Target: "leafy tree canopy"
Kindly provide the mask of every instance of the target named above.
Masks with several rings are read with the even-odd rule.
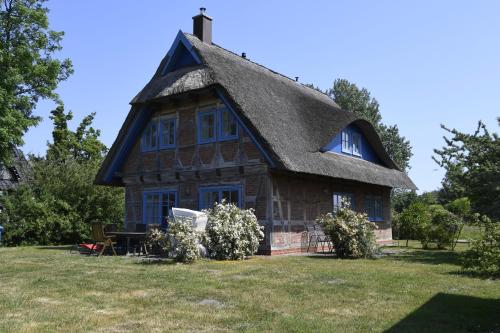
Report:
[[[48,144],[47,157],[30,157],[33,168],[33,179],[28,183],[0,198],[4,210],[0,216],[0,222],[5,228],[5,241],[9,244],[54,244],[75,243],[90,239],[90,223],[97,221],[104,223],[119,223],[123,220],[124,210],[123,189],[94,185],[93,182],[107,148],[99,140],[99,130],[95,130],[91,127],[94,115],[92,114],[84,118],[74,132],[69,129],[68,121],[72,119],[71,112],[65,113],[63,106],[59,106],[52,113],[51,118],[54,124],[53,135],[53,142]]]
[[[450,134],[451,138],[444,137],[446,145],[441,149],[435,149],[433,159],[447,171],[442,182],[442,189],[440,193],[442,201],[449,202],[462,197],[469,198],[472,209],[476,213],[484,214],[495,220],[500,220],[500,166],[500,141],[497,133],[490,133],[484,124],[480,121],[475,132],[471,134],[463,133],[455,129],[450,129],[443,125],[441,127]],[[500,117],[497,122],[500,126]]]
[[[11,164],[11,148],[23,144],[22,137],[29,127],[36,125],[41,119],[33,115],[33,111],[40,98],[50,99],[58,101],[58,95],[54,92],[60,82],[66,80],[73,71],[71,61],[67,59],[61,60],[53,58],[54,54],[62,48],[60,44],[64,32],[57,32],[50,29],[47,15],[48,9],[43,6],[45,0],[1,0],[0,5],[0,163]]]

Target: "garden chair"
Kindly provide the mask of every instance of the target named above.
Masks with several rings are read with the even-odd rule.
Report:
[[[102,248],[100,252],[98,252],[98,256],[102,255],[106,249],[106,248],[111,247],[112,251],[114,255],[117,255],[114,246],[116,242],[113,237],[105,235],[104,230],[102,223],[93,223],[92,226],[92,237],[96,246],[102,246]]]
[[[316,231],[313,225],[306,224],[306,231],[308,239],[307,250],[306,252],[309,252],[309,250],[311,247],[311,246],[315,248],[317,247],[317,238]]]
[[[316,224],[313,225],[315,231],[316,237],[316,243],[317,245],[321,243],[322,245],[322,252],[324,252],[325,243],[327,246],[330,253],[332,250],[332,243],[330,237],[324,233],[324,232],[320,225]]]

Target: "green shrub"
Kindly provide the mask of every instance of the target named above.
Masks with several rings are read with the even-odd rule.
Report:
[[[464,252],[462,259],[462,267],[464,271],[482,275],[500,277],[500,224],[491,222],[491,220],[485,216],[483,216],[480,223],[482,231],[481,239],[472,240],[470,248]]]
[[[208,219],[204,242],[207,248],[210,257],[221,260],[241,260],[256,253],[259,245],[264,236],[262,227],[258,224],[257,219],[252,209],[243,210],[231,203],[226,203],[224,202],[215,204],[213,208],[205,211],[208,215]]]
[[[442,205],[433,205],[429,207],[431,215],[431,223],[427,227],[423,233],[421,241],[424,248],[429,247],[429,242],[434,242],[439,249],[443,249],[447,247],[454,247],[455,242],[462,227],[463,223],[461,218],[447,210]]]
[[[323,229],[326,235],[330,236],[337,256],[341,258],[350,257],[350,258],[365,257],[372,257],[376,248],[375,241],[375,235],[373,231],[375,225],[369,221],[366,214],[357,213],[346,207],[339,209],[335,214],[329,213],[319,216],[316,221]]]
[[[413,239],[418,240],[425,239],[425,232],[431,222],[431,215],[426,205],[419,202],[417,202],[412,204],[401,213],[398,218],[398,224],[400,235],[400,239],[407,239],[407,247],[408,245],[408,239]]]

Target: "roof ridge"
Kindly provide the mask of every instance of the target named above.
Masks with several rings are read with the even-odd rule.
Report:
[[[318,90],[310,87],[305,84],[301,83],[290,77],[286,75],[276,71],[268,67],[257,62],[251,60],[247,58],[244,58],[240,55],[232,51],[221,46],[216,43],[212,42],[211,45],[212,45],[235,56],[239,58],[241,58],[267,70],[274,74],[276,74],[289,80],[305,88],[313,91],[317,93],[320,93],[326,97],[327,97],[333,101],[329,95],[324,92]],[[184,34],[197,38],[198,37],[194,35],[189,33],[184,32]]]

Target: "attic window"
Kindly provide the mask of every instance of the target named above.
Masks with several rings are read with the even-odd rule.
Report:
[[[207,143],[216,141],[216,113],[214,109],[210,111],[200,112],[199,115],[199,129],[198,133],[199,143]]]
[[[209,143],[219,141],[233,140],[238,138],[238,128],[236,120],[232,113],[225,107],[221,107],[208,110],[209,111],[200,111],[198,114],[198,143],[201,144]]]
[[[144,131],[142,138],[141,150],[144,152],[153,151],[160,149],[167,149],[175,147],[176,139],[175,140],[176,132],[176,119],[170,116],[166,117],[153,118],[147,125]]]
[[[342,152],[351,153],[350,134],[348,131],[344,130],[342,132]]]
[[[224,108],[220,110],[220,139],[225,140],[237,138],[238,133],[237,130],[237,125],[236,121],[234,117],[227,108]]]
[[[361,156],[361,135],[358,133],[352,132],[352,151],[353,155]]]

